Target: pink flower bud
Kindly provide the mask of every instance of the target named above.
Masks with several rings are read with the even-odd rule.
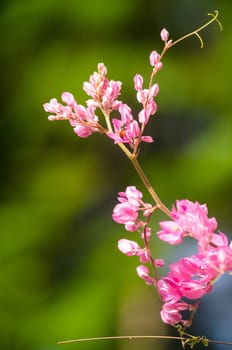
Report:
[[[164,28],[163,28],[160,34],[161,38],[162,41],[167,42],[169,37],[169,32]]]
[[[80,137],[82,138],[86,138],[92,134],[91,128],[88,127],[80,124],[79,124],[73,129],[76,134]]]
[[[160,55],[156,52],[158,51],[152,51],[149,57],[150,62],[151,66],[157,66],[160,62]]]
[[[141,90],[143,86],[143,78],[140,74],[136,74],[134,78],[134,86],[136,91]]]
[[[153,277],[149,276],[149,270],[146,266],[142,265],[139,265],[136,269],[137,273],[139,277],[145,280],[146,284],[150,284],[150,285],[154,283]]]
[[[137,243],[133,241],[125,239],[120,239],[118,242],[118,248],[122,253],[127,255],[128,256],[137,255],[137,252],[141,249]]]
[[[68,106],[72,106],[77,104],[76,103],[74,96],[71,93],[67,92],[63,92],[62,97],[62,101],[68,105]]]
[[[162,267],[165,265],[165,264],[163,259],[158,259],[158,258],[154,260],[154,263],[155,267],[159,267],[157,268]]]
[[[149,90],[150,95],[154,97],[157,96],[157,95],[159,91],[159,86],[156,82],[156,84],[152,85],[150,89]]]

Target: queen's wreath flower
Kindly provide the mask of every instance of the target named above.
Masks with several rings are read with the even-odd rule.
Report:
[[[113,210],[112,218],[116,223],[124,225],[125,229],[134,239],[123,238],[118,240],[118,248],[124,255],[137,257],[139,261],[136,271],[138,276],[147,284],[157,289],[162,301],[161,318],[163,322],[177,328],[182,336],[184,331],[191,324],[201,298],[211,292],[215,283],[221,275],[232,272],[232,243],[228,239],[225,233],[218,231],[218,226],[216,218],[208,216],[208,210],[207,205],[185,199],[177,200],[170,210],[164,205],[151,185],[138,160],[138,156],[141,143],[154,143],[153,137],[145,133],[147,124],[153,121],[157,111],[157,105],[156,98],[159,92],[159,86],[155,79],[157,74],[163,67],[163,57],[170,48],[186,37],[194,35],[203,43],[199,32],[214,20],[219,24],[217,10],[210,21],[195,31],[175,41],[169,39],[169,34],[166,28],[162,29],[160,36],[164,44],[162,52],[152,51],[149,57],[151,72],[149,86],[145,87],[143,75],[136,73],[134,77],[134,88],[137,101],[140,106],[139,112],[135,114],[130,106],[120,100],[120,96],[122,85],[120,81],[109,80],[107,76],[107,67],[102,63],[98,64],[97,69],[83,85],[83,89],[89,97],[85,106],[79,104],[71,93],[65,91],[62,95],[62,104],[53,97],[49,102],[44,104],[45,111],[49,113],[48,120],[65,120],[69,122],[75,134],[82,138],[87,138],[94,133],[103,134],[121,149],[129,159],[137,172],[151,197],[151,203],[147,203],[143,198],[143,193],[133,185],[127,186],[124,191],[119,192],[117,202]],[[181,245],[186,236],[196,241],[196,253],[191,256],[184,257],[177,261],[170,264],[168,273],[164,276],[159,272],[166,263],[162,257],[154,257],[151,251],[151,239],[152,235],[172,246]],[[166,219],[159,222],[159,231],[154,234],[150,220],[157,211],[161,211],[166,215]],[[114,118],[110,117],[113,111]],[[183,340],[182,345],[188,342]]]

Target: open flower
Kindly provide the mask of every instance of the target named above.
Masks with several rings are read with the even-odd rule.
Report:
[[[114,208],[112,217],[115,222],[125,225],[126,230],[131,231],[136,231],[140,227],[144,226],[144,222],[139,219],[139,215],[140,211],[145,217],[149,215],[150,211],[152,208],[151,204],[142,202],[143,194],[138,190],[137,190],[135,186],[128,186],[125,192],[119,192],[118,203]]]

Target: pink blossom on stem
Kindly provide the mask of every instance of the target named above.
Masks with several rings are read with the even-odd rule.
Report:
[[[136,91],[142,90],[143,86],[143,78],[140,74],[136,74],[134,78],[134,87]]]
[[[62,95],[62,101],[68,105],[64,106],[55,99],[51,99],[49,103],[45,103],[44,106],[45,111],[56,114],[55,115],[51,115],[47,118],[52,121],[55,120],[69,120],[70,124],[74,129],[74,132],[80,137],[87,137],[94,132],[102,132],[103,128],[98,124],[98,118],[95,114],[95,107],[91,106],[86,108],[81,105],[78,105],[74,98],[72,94],[65,91]]]
[[[150,65],[153,66],[156,71],[158,71],[162,69],[163,65],[161,61],[160,60],[160,56],[157,52],[157,51],[153,50],[155,51],[152,51],[149,58],[150,62]]]
[[[137,252],[141,249],[137,243],[133,241],[125,239],[120,239],[118,242],[118,249],[124,254],[129,255],[127,256],[137,255]]]
[[[163,28],[160,34],[161,40],[165,42],[165,49],[170,48],[172,45],[172,40],[168,40],[169,38],[169,32],[164,28]]]
[[[77,106],[77,103],[73,95],[74,94],[72,94],[68,92],[63,92],[61,97],[63,102],[67,104],[70,108],[75,108],[73,107]]]
[[[161,317],[163,322],[172,326],[174,326],[180,323],[181,323],[185,326],[189,325],[189,321],[187,320],[183,320],[182,317],[181,311],[192,310],[193,306],[185,302],[174,301],[170,301],[168,302],[163,304],[161,312]]]
[[[114,132],[109,132],[108,131],[107,136],[113,139],[115,143],[126,143],[130,145],[132,149],[137,145],[137,141],[150,142],[148,143],[153,142],[153,141],[152,137],[148,136],[142,136],[140,127],[138,123],[133,117],[130,107],[125,104],[121,104],[118,109],[119,112],[121,116],[121,119],[113,119],[112,121]]]
[[[165,264],[164,260],[159,258],[155,259],[153,262],[154,266],[159,268],[164,266]]]
[[[167,42],[169,37],[169,33],[166,28],[163,28],[161,31],[160,36],[162,41]]]
[[[136,242],[130,240],[124,239],[120,239],[118,242],[118,248],[122,253],[127,255],[128,256],[133,256],[135,255],[139,257],[141,262],[144,263],[146,263],[150,261],[150,252],[146,248],[142,249]]]
[[[204,249],[205,249],[210,242],[214,232],[217,227],[217,222],[215,218],[208,218],[208,210],[206,205],[201,205],[197,202],[194,203],[188,200],[182,200],[176,202],[176,209],[174,206],[172,209],[172,213],[173,221],[168,221],[160,222],[161,230],[157,234],[159,238],[165,241],[170,244],[177,244],[181,243],[184,236],[189,236],[194,238],[198,241],[198,245]]]
[[[92,97],[94,101],[99,101],[100,98],[100,101],[105,92],[108,85],[108,81],[106,77],[107,71],[107,69],[103,63],[99,63],[97,67],[98,71],[93,73],[90,77],[88,82],[84,82],[83,86],[83,90],[87,93],[86,94]]]
[[[142,193],[138,190],[137,190],[135,186],[128,186],[125,192],[119,192],[119,196],[118,199],[119,203],[114,208],[112,217],[115,222],[120,223],[125,225],[126,230],[131,231],[136,231],[140,227],[144,225],[144,222],[139,219],[139,212],[146,213],[147,216],[147,211],[152,209],[151,204],[142,202]]]
[[[140,278],[144,279],[146,284],[150,285],[154,284],[154,280],[149,274],[149,268],[148,270],[147,266],[143,265],[139,265],[136,269],[136,271],[137,273]]]
[[[146,227],[143,231],[142,230],[141,237],[142,239],[147,241],[148,242],[149,242],[151,235],[151,228]]]
[[[120,94],[122,82],[118,81],[112,81],[114,80],[109,81],[106,77],[107,69],[103,63],[98,63],[98,72],[94,72],[90,77],[88,82],[84,82],[83,89],[87,94],[93,98],[87,102],[88,104],[96,107],[100,107],[106,111],[109,112],[114,109],[118,109],[121,103],[117,99]]]
[[[56,114],[54,115],[49,115],[48,119],[52,121],[55,120],[69,120],[72,116],[73,113],[71,108],[68,106],[63,106],[62,104],[58,103],[57,99],[53,98],[50,101],[50,102],[44,104],[43,106],[45,111],[51,113]]]
[[[136,74],[134,78],[134,85],[135,89],[137,92],[137,99],[139,103],[143,104],[143,109],[139,112],[138,117],[140,123],[145,125],[148,123],[150,116],[155,114],[157,110],[157,105],[155,101],[154,102],[154,97],[156,97],[159,91],[159,87],[158,84],[154,84],[148,89],[143,89],[143,79],[141,75],[137,74]]]
[[[184,325],[186,325],[182,318],[179,307],[181,304],[184,298],[190,300],[198,300],[211,291],[214,283],[223,273],[232,271],[232,248],[226,244],[221,246],[215,247],[210,246],[209,250],[202,253],[196,254],[190,257],[183,258],[176,262],[170,265],[170,270],[167,276],[160,279],[157,284],[159,292],[164,303],[163,308],[161,312],[161,316],[164,322],[174,325],[180,322]],[[187,303],[190,311],[193,304]],[[223,236],[223,243],[226,243]],[[176,315],[173,319],[172,315]]]
[[[174,245],[182,243],[184,233],[181,227],[176,223],[172,221],[163,221],[161,222],[160,223],[161,231],[158,231],[157,234],[160,239],[170,244]]]

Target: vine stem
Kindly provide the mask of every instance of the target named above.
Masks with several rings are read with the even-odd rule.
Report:
[[[138,161],[137,156],[137,154],[134,154],[130,152],[126,146],[122,143],[118,143],[118,145],[130,160],[139,176],[142,181],[153,199],[159,209],[172,219],[171,211],[163,204],[163,203],[152,186],[150,182],[144,172],[141,166]]]
[[[216,9],[214,12],[214,14],[211,13],[207,14],[213,18],[206,23],[190,33],[187,34],[178,39],[171,44],[170,47],[172,47],[181,41],[184,40],[189,37],[196,35],[200,41],[201,43],[201,48],[203,48],[203,43],[202,39],[198,33],[204,29],[208,26],[213,22],[216,21],[218,24],[221,31],[222,29],[222,25],[220,21],[219,21],[217,17],[218,17],[219,13]]]
[[[145,174],[138,161],[137,157],[133,157],[130,159],[133,165],[137,172],[147,189],[150,194],[155,202],[158,208],[171,218],[172,218],[171,212],[163,203],[160,199],[159,197],[150,183],[150,182]]]
[[[188,338],[177,336],[171,336],[163,335],[165,336],[159,335],[128,335],[126,336],[116,336],[100,337],[86,338],[82,338],[70,340],[59,341],[58,344],[64,344],[82,342],[90,341],[103,340],[120,340],[126,339],[130,340],[137,339],[162,339],[167,340],[165,339],[176,340],[186,341]],[[230,346],[232,345],[232,342],[227,342],[207,339],[208,342],[218,344]],[[201,340],[201,338],[198,339]]]
[[[160,61],[168,50],[180,42],[190,37],[195,35],[199,40],[200,42],[200,46],[202,49],[204,45],[203,40],[199,33],[201,31],[207,27],[212,23],[215,21],[216,21],[218,25],[220,30],[222,31],[223,28],[221,23],[218,18],[219,13],[216,9],[214,12],[215,13],[208,13],[209,16],[212,16],[212,18],[207,22],[203,25],[191,32],[181,37],[173,42],[169,41],[164,47],[160,55]],[[153,80],[157,72],[156,68],[155,67],[151,75],[149,84],[149,88],[152,86]]]

